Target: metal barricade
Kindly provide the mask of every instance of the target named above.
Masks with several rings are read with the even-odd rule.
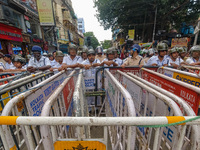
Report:
[[[2,116],[0,118],[0,125],[10,125],[27,126],[37,126],[41,125],[60,126],[117,126],[124,126],[128,127],[139,126],[145,126],[151,128],[157,126],[169,126],[173,124],[176,125],[200,125],[200,117],[180,116],[175,116],[167,117],[163,116],[155,117],[147,116],[149,117],[26,117],[10,116],[6,117]],[[106,146],[98,144],[94,141],[62,141],[61,139],[61,141],[54,143],[55,149],[56,150],[64,149],[68,150],[77,149],[91,149],[96,150],[94,149],[106,150]],[[2,130],[1,126],[0,127],[0,132],[2,135]],[[132,147],[130,148],[134,150],[138,148]],[[127,148],[123,149],[127,150]],[[177,149],[173,149],[171,150],[175,150]],[[185,122],[187,123],[182,123]]]
[[[181,110],[178,106],[173,100],[166,96],[138,81],[132,78],[126,74],[120,71],[117,71],[115,75],[117,78],[128,91],[131,95],[134,101],[137,116],[182,116]],[[159,148],[166,149],[168,145],[170,148],[167,149],[181,149],[182,145],[182,137],[184,137],[186,127],[184,126],[181,128],[177,128],[171,127],[158,129],[141,128],[137,128],[137,147],[139,147],[139,149],[157,149]],[[170,130],[171,131],[170,138],[168,134]],[[153,139],[153,135],[155,136]],[[153,143],[154,140],[154,145]]]
[[[188,84],[178,80],[174,79],[162,74],[155,72],[152,71],[144,68],[142,68],[141,71],[141,77],[146,80],[170,92],[173,93],[181,98],[187,102],[192,108],[196,114],[198,114],[198,110],[200,99],[200,90],[199,88]]]
[[[2,112],[2,116],[38,116],[41,114],[42,108],[46,101],[53,93],[63,81],[67,76],[67,72],[66,74],[64,70],[39,83],[32,88],[25,92],[13,98],[7,103]],[[3,132],[1,136],[5,149],[9,149],[14,148],[21,149],[25,148],[28,149],[32,149],[32,145],[37,145],[37,149],[42,149],[42,143],[41,136],[39,130],[37,126],[32,126],[31,128],[28,126],[2,126]],[[29,146],[29,141],[33,142]],[[29,138],[32,137],[33,139]]]
[[[10,99],[11,98],[15,96],[17,94],[29,89],[31,87],[32,87],[40,82],[41,82],[46,79],[50,77],[53,73],[49,71],[47,72],[41,72],[28,76],[18,79],[17,80],[0,86],[0,96],[1,100],[0,104],[0,112],[2,111],[4,107]]]
[[[106,116],[107,117],[123,117],[130,116],[128,117],[136,116],[136,113],[134,104],[133,100],[131,96],[128,92],[114,77],[108,70],[105,70],[105,77],[106,75],[105,84],[106,96],[105,100]],[[112,146],[112,149],[125,150],[133,150],[135,146],[136,131],[135,127],[128,126],[109,126],[108,128],[109,130],[110,138]]]
[[[173,100],[179,105],[181,110],[184,115],[192,116],[196,116],[196,115],[192,108],[181,98],[159,87],[151,83],[146,81],[139,77],[131,73],[127,73],[128,75],[137,80],[153,89],[154,89],[159,92],[169,97]],[[185,142],[182,149],[190,149],[187,147],[191,147],[193,149],[199,149],[199,134],[198,127],[195,125],[191,126],[188,126],[186,135]]]
[[[71,77],[65,79],[62,83],[49,98],[43,106],[41,116],[72,116],[73,106],[73,93],[75,88],[76,80],[77,82],[75,75],[74,77],[75,71],[72,71],[69,76]],[[72,128],[64,126],[50,126],[52,127],[46,126],[41,126],[40,129],[41,134],[42,138],[42,141],[44,149],[48,150],[52,150],[54,149],[54,145],[53,145],[58,139],[71,138],[75,138],[75,131],[73,127]]]

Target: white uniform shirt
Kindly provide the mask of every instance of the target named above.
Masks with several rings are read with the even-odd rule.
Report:
[[[96,72],[96,68],[91,68],[89,69],[84,71],[84,76],[87,77],[95,77]],[[84,65],[90,65],[91,64],[88,59],[84,61],[81,63]],[[95,59],[92,64],[94,64],[99,63],[100,65],[100,61],[97,59]]]
[[[55,62],[55,65],[51,68],[59,68],[63,65],[57,62]]]
[[[124,63],[123,62],[120,58],[117,58],[113,60],[117,62],[115,63],[119,64],[117,65],[120,66]]]
[[[49,60],[51,64],[52,69],[55,65],[56,63],[56,62],[55,58],[53,61]]]
[[[72,65],[77,64],[77,63],[80,58],[80,56],[77,56],[72,60],[70,56],[68,55],[69,56],[65,56],[63,59],[63,63],[67,64],[68,65]]]
[[[10,64],[6,63],[5,66],[6,69],[15,69],[15,67],[12,62]]]
[[[190,64],[198,62],[192,57],[188,57],[190,58],[187,58],[186,63]],[[198,63],[200,60],[199,58]]]
[[[84,61],[88,59],[85,59],[85,60],[81,57],[80,57],[77,62],[78,63],[80,64]]]
[[[113,67],[113,64],[112,64],[109,66],[105,64],[104,63],[104,67]],[[114,59],[115,60],[110,60],[116,63],[119,64],[118,60]],[[105,61],[110,61],[106,58],[101,62],[103,63]],[[118,65],[118,66],[119,66],[120,65]]]
[[[157,64],[157,66],[164,66],[162,65],[167,64],[167,55],[165,55],[163,60],[161,62],[158,57],[159,56],[153,56],[148,60],[146,65],[148,66],[152,66],[152,64]]]
[[[39,61],[38,61],[33,57],[31,57],[29,61],[28,66],[29,68],[31,66],[36,68],[37,67],[50,66],[51,66],[51,64],[48,58],[43,56],[42,55]]]
[[[179,56],[174,62],[171,58],[167,58],[167,62],[168,66],[171,66],[171,63],[173,63],[177,65],[179,65],[183,62],[184,62]]]

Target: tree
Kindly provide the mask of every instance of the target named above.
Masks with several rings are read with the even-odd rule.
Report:
[[[95,6],[97,9],[97,17],[102,26],[106,29],[111,28],[114,30],[118,28],[123,29],[126,33],[130,29],[135,29],[137,35],[142,37],[143,41],[148,41],[152,36],[154,24],[155,14],[157,8],[157,13],[156,30],[164,30],[168,31],[173,28],[179,29],[182,22],[193,25],[197,21],[200,11],[200,5],[199,1],[195,0],[180,0],[176,1],[172,0],[139,0],[141,1],[135,0],[94,0]]]
[[[107,49],[111,47],[112,47],[112,41],[110,40],[103,40],[105,41],[101,42],[101,44],[103,48],[103,49]]]
[[[93,32],[88,32],[84,33],[84,35],[85,39],[89,39],[88,40],[88,41],[86,40],[86,42],[87,44],[85,45],[90,46],[92,46],[95,50],[96,48],[96,47],[100,45],[99,42],[95,36]],[[89,40],[91,42],[89,43],[88,43]],[[89,44],[89,45],[88,45],[88,44]]]

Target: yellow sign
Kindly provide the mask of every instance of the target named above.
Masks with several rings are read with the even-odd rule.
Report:
[[[54,149],[57,150],[106,150],[106,146],[102,143],[98,141],[58,141],[54,143]]]
[[[120,41],[120,45],[124,44],[125,41],[124,38],[121,38]]]
[[[135,30],[129,30],[128,32],[129,38],[130,40],[134,40],[135,34]]]
[[[54,21],[52,7],[52,2],[49,0],[37,0],[37,6],[39,15],[40,23],[41,26],[54,26]]]
[[[84,39],[83,38],[79,38],[79,45],[82,46],[84,45]]]
[[[7,98],[7,99],[3,100],[4,107],[8,102],[11,99],[6,97],[9,97],[9,95],[7,91],[5,94],[2,95],[2,99]],[[3,109],[2,106],[0,105],[0,111],[2,111]]]

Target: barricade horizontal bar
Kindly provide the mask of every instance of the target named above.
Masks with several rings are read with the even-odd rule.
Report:
[[[16,118],[16,125],[74,125],[78,126],[81,125],[102,126],[113,126],[120,125],[133,126],[154,125],[161,125],[174,123],[178,123],[181,121],[193,120],[194,121],[187,122],[186,125],[200,125],[200,117],[196,117],[192,116],[193,117],[185,116],[177,116],[149,117],[98,117],[48,117],[38,117],[12,116],[0,116],[0,125],[13,125]],[[11,121],[7,121],[10,120],[11,118]]]

